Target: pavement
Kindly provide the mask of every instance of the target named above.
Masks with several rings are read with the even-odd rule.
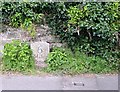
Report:
[[[1,82],[0,86],[0,90],[118,90],[118,75],[95,75],[91,76],[73,76],[75,77],[71,76],[40,76],[42,77],[36,76],[0,76],[0,80]]]

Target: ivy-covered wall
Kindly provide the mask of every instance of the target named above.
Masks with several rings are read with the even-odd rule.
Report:
[[[110,66],[114,69],[118,69],[120,54],[120,46],[119,48],[120,41],[119,43],[120,37],[119,38],[120,28],[120,3],[118,2],[89,2],[85,3],[81,2],[54,2],[50,3],[46,2],[13,2],[15,3],[9,2],[4,2],[2,6],[2,17],[3,23],[8,24],[14,27],[20,27],[27,30],[30,34],[34,39],[34,37],[36,33],[35,29],[35,25],[46,24],[52,29],[51,32],[54,35],[59,37],[61,41],[67,43],[68,47],[72,49],[73,53],[76,51],[79,51],[89,56],[97,56],[104,59],[110,63],[108,64],[113,66]]]

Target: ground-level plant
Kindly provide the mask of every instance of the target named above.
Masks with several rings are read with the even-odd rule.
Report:
[[[22,72],[25,71],[29,71],[33,70],[35,66],[34,63],[34,59],[32,53],[32,51],[29,44],[26,42],[22,42],[18,40],[15,40],[10,43],[5,44],[3,52],[2,62],[3,66],[3,68],[2,66],[3,70],[10,71],[18,71]]]
[[[88,73],[117,73],[118,71],[118,67],[117,67],[113,64],[109,64],[109,62],[104,59],[97,56],[87,56],[86,54],[79,52],[81,51],[76,51],[74,54],[70,49],[62,48],[54,48],[52,52],[49,54],[47,59],[46,62],[48,65],[49,66],[45,69],[49,72],[57,72],[58,74],[58,71],[66,74],[73,74]],[[118,63],[115,64],[118,66]]]

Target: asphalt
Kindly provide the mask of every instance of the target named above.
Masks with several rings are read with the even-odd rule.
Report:
[[[0,92],[2,91],[2,77],[0,77]]]
[[[0,85],[0,90],[118,90],[118,76],[116,75],[95,75],[93,76],[73,76],[75,77],[67,76],[44,76],[40,77],[36,76],[1,76],[0,79],[1,84]]]

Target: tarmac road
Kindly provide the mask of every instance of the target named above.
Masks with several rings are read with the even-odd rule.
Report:
[[[76,76],[72,77],[68,76],[44,76],[40,77],[34,76],[4,76],[0,77],[0,82],[2,79],[2,86],[0,83],[0,90],[118,90],[118,76],[116,75],[95,75],[91,77],[85,76]]]

